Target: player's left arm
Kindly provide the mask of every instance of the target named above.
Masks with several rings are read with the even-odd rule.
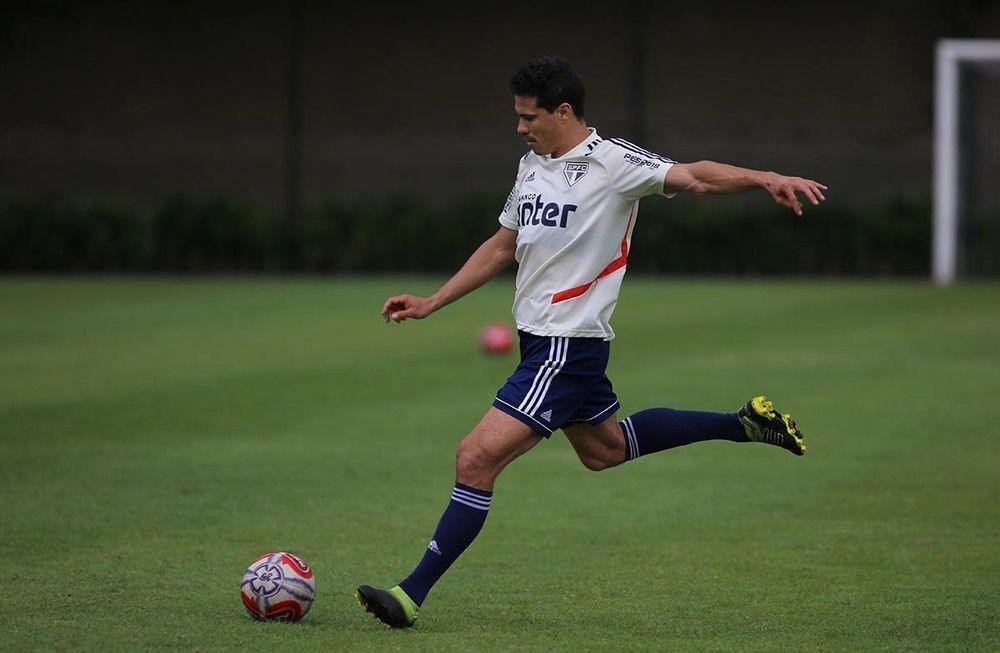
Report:
[[[668,194],[683,191],[718,194],[737,193],[759,188],[766,190],[778,204],[790,208],[798,215],[802,215],[802,205],[796,194],[800,193],[815,206],[826,199],[823,193],[828,187],[813,180],[744,168],[707,160],[691,163],[677,163],[671,166],[664,178],[664,192]]]

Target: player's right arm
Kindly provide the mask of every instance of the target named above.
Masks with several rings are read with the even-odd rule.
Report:
[[[383,306],[382,315],[386,322],[393,321],[399,323],[408,318],[420,319],[453,302],[483,285],[511,263],[515,256],[517,230],[501,226],[493,236],[482,243],[457,273],[450,278],[436,293],[429,297],[420,297],[406,294],[390,297]]]

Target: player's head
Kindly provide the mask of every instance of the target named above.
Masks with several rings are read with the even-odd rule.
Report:
[[[576,118],[583,119],[585,93],[584,82],[580,76],[565,59],[555,56],[542,56],[530,62],[518,70],[510,79],[510,89],[515,96],[535,99],[537,106],[553,114],[563,103],[569,105]]]
[[[529,146],[536,154],[550,154],[557,150],[567,131],[577,129],[584,124],[584,106],[585,90],[583,80],[564,58],[553,56],[546,56],[535,59],[519,69],[510,79],[509,87],[514,96],[518,123],[517,132],[524,137]]]

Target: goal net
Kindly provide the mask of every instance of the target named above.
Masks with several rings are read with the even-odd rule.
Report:
[[[942,40],[937,44],[935,86],[934,216],[932,266],[935,283],[949,286],[959,276],[1000,276],[1000,40]]]

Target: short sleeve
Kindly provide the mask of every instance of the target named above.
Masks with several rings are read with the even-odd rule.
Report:
[[[613,138],[608,141],[610,145],[605,159],[612,185],[619,194],[626,199],[633,200],[652,195],[664,195],[664,184],[666,173],[676,161],[642,148],[622,139]],[[666,194],[668,198],[675,194]]]
[[[518,230],[518,221],[516,213],[516,200],[523,176],[525,165],[524,157],[519,161],[518,171],[514,183],[498,218],[499,223],[503,226],[514,230]]]

